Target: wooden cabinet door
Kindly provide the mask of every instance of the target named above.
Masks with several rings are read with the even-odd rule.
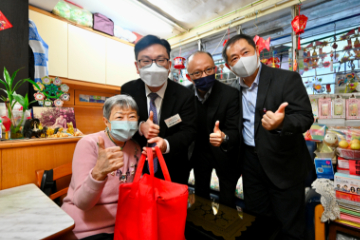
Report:
[[[68,39],[68,23],[34,11],[29,9],[29,18],[35,23],[39,33],[42,39],[48,44],[49,48],[49,75],[57,76],[62,77],[68,77]]]
[[[106,73],[106,42],[107,38],[95,33],[76,27],[77,26],[68,25],[68,78],[78,80],[100,83],[105,83]]]
[[[113,85],[120,86],[129,81],[139,78],[139,76],[136,71],[135,63],[134,47],[108,38],[107,41],[107,45],[106,68],[106,83]]]

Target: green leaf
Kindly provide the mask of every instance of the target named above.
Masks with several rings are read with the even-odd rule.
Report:
[[[17,70],[12,74],[11,80],[11,84],[10,85],[12,86],[15,78],[19,70],[21,70],[21,68]]]
[[[1,90],[7,94],[8,96],[8,91],[4,89],[0,89]]]
[[[10,85],[11,83],[11,78],[8,71],[7,70],[5,66],[4,69],[3,75],[4,79],[7,83],[9,87],[9,89],[10,91],[12,86]]]
[[[25,79],[21,79],[23,80],[19,80],[15,85],[13,89],[14,93],[25,81]]]
[[[12,94],[14,95],[12,95],[15,100],[24,108],[24,106],[26,103],[25,104],[25,99],[22,95],[14,93]]]

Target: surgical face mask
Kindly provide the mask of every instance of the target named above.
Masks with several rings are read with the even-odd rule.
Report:
[[[136,121],[110,121],[111,127],[110,133],[112,137],[119,141],[124,142],[132,138],[132,137],[138,130],[138,122]]]
[[[215,78],[215,74],[213,74],[208,76],[207,76],[194,80],[195,85],[197,89],[204,91],[208,91],[214,84],[216,80]]]
[[[143,80],[145,84],[151,87],[159,87],[163,85],[167,79],[168,78],[169,70],[163,67],[158,66],[158,65],[154,63],[149,67],[143,67],[139,69],[141,79]]]
[[[252,56],[246,57],[242,57],[237,61],[235,65],[231,67],[231,69],[237,76],[242,77],[248,77],[252,75],[260,65],[260,61],[257,59],[257,55],[256,53]]]

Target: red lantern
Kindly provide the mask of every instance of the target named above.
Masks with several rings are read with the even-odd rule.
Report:
[[[185,63],[185,58],[181,57],[178,57],[174,58],[174,68],[177,69],[183,69],[185,68],[184,61]]]
[[[300,49],[300,34],[304,33],[304,29],[305,30],[308,18],[304,15],[300,15],[300,5],[299,7],[299,16],[297,16],[292,20],[291,24],[296,35],[299,35],[298,42],[298,49]]]

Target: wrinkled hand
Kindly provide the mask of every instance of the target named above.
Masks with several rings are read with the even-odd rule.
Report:
[[[149,117],[146,122],[145,122],[140,125],[140,129],[143,134],[147,140],[148,139],[149,139],[157,137],[159,133],[159,129],[160,129],[159,125],[153,123],[153,113],[154,112],[150,111]]]
[[[213,133],[210,134],[210,144],[214,146],[215,147],[219,147],[222,143],[224,139],[225,135],[219,128],[219,121],[216,121],[214,128]]]
[[[120,168],[124,165],[123,153],[118,146],[116,147],[105,148],[104,144],[104,140],[103,138],[99,136],[98,139],[98,156],[96,164],[92,172],[92,177],[96,180],[101,181],[103,180],[108,176],[106,175]]]
[[[286,103],[285,101],[284,104],[283,102],[275,113],[274,113],[271,111],[267,111],[264,115],[262,119],[262,125],[265,129],[269,131],[277,129],[279,129],[282,125],[285,115],[285,109],[288,105],[287,101]]]
[[[153,138],[149,140],[148,141],[149,144],[154,143],[156,143],[156,146],[158,146],[162,153],[165,153],[167,149],[167,145],[165,140],[163,138],[159,137],[154,137],[156,138]],[[146,151],[146,147],[144,147],[143,150],[142,154],[147,155]],[[155,147],[153,147],[152,150],[153,150],[153,154],[155,154]]]

